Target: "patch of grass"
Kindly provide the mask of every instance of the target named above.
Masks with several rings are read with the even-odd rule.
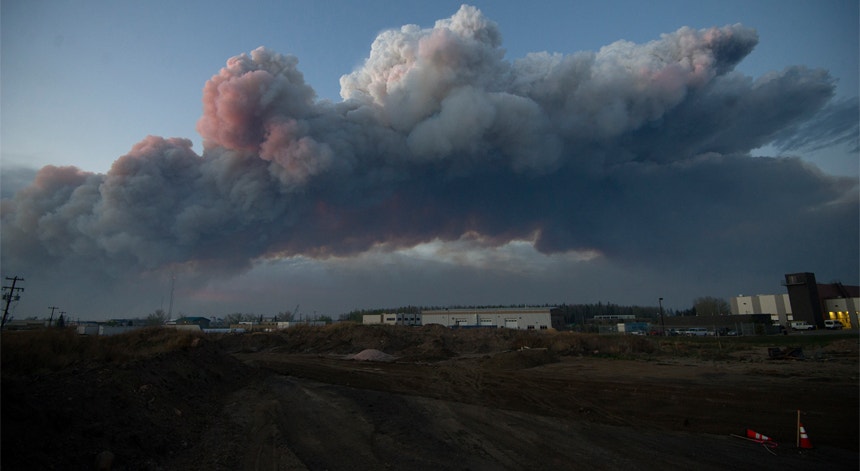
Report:
[[[75,364],[87,362],[96,362],[119,363],[133,359],[142,358],[188,348],[198,345],[203,341],[201,333],[175,330],[155,327],[142,329],[118,335],[106,337],[78,335],[74,329],[47,329],[36,331],[7,331],[2,333],[0,364],[4,373],[26,374],[61,370]]]
[[[823,349],[834,343],[847,339],[858,340],[855,333],[820,335],[816,334],[800,335],[780,335],[758,336],[724,337],[659,337],[654,339],[658,346],[656,350],[659,354],[676,357],[686,357],[711,360],[731,359],[733,353],[743,352],[772,347],[784,348],[789,347],[798,347],[808,351]]]
[[[841,333],[736,337],[658,337],[623,335],[605,335],[550,331],[522,331],[507,329],[451,329],[440,326],[409,327],[399,326],[365,326],[358,324],[336,324],[324,327],[298,326],[279,332],[207,336],[201,333],[154,327],[109,337],[83,336],[70,329],[49,329],[23,332],[3,331],[0,365],[4,374],[25,374],[60,370],[76,364],[90,362],[121,363],[194,347],[207,341],[229,351],[257,351],[273,349],[283,353],[355,353],[371,347],[395,355],[400,353],[417,358],[448,358],[458,355],[512,350],[545,348],[554,355],[593,355],[612,358],[654,359],[667,357],[715,360],[729,359],[734,354],[770,347],[799,347],[809,352],[827,348],[835,342],[857,342],[857,333]]]
[[[531,348],[546,348],[557,354],[564,355],[593,355],[626,356],[642,354],[652,354],[656,348],[655,344],[649,338],[637,336],[603,335],[568,332],[520,332],[519,335],[524,336],[518,342]]]
[[[810,333],[787,335],[753,336],[747,336],[727,338],[720,338],[724,342],[728,341],[731,343],[753,347],[817,347],[822,348],[827,346],[836,341],[848,339],[852,339],[857,340],[857,334],[848,332],[844,333],[822,335],[812,332]]]

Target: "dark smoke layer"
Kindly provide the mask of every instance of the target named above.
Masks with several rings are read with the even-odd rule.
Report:
[[[786,129],[799,129],[825,108],[834,94],[834,83],[826,71],[792,67],[754,79],[733,71],[758,43],[756,31],[739,25],[701,30],[682,28],[643,45],[620,41],[593,52],[562,54],[535,53],[511,62],[505,60],[500,29],[477,9],[467,6],[427,30],[411,25],[379,34],[363,66],[341,78],[341,103],[322,102],[305,82],[296,58],[262,48],[232,58],[203,88],[203,113],[197,128],[205,143],[202,155],[195,154],[189,140],[149,136],[116,161],[106,174],[87,173],[73,167],[44,167],[31,185],[2,202],[2,257],[5,270],[31,272],[84,267],[105,279],[132,278],[142,273],[179,270],[204,275],[240,273],[260,260],[299,255],[317,258],[354,255],[372,249],[395,250],[434,240],[476,239],[488,247],[526,239],[543,253],[590,251],[611,259],[642,263],[697,263],[714,268],[775,259],[803,244],[828,245],[857,262],[857,180],[828,176],[798,159],[750,157],[750,151],[777,139],[785,145],[815,145],[800,137],[786,137]],[[844,230],[824,235],[810,229],[837,226]],[[829,140],[845,139],[854,129],[847,128]]]

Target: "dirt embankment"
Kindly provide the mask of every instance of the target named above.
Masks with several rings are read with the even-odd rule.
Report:
[[[428,469],[756,469],[858,469],[858,339],[832,340],[823,337],[804,360],[768,360],[766,337],[759,345],[732,338],[717,346],[694,339],[660,339],[492,330],[451,330],[438,327],[390,328],[339,325],[274,333],[221,337],[164,337],[163,333],[140,333],[121,341],[142,353],[118,353],[113,345],[74,344],[68,351],[89,351],[58,362],[64,351],[61,340],[12,338],[16,333],[3,333],[2,426],[2,465],[4,469],[94,469],[97,457],[112,457],[110,469]],[[747,427],[773,437],[780,445],[769,449],[730,434],[742,434]],[[794,447],[798,409],[815,448],[801,451]],[[38,361],[34,342],[50,343],[49,360]],[[33,353],[22,367],[24,347]]]

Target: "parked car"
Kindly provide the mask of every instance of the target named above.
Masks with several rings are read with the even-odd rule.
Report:
[[[810,324],[805,321],[793,321],[790,325],[793,331],[794,330],[811,330],[815,329],[815,326]]]
[[[685,332],[687,336],[707,336],[710,334],[707,328],[698,327],[694,327],[686,330]]]
[[[844,328],[843,324],[838,320],[826,320],[825,319],[824,324],[825,329],[837,330],[842,329]]]

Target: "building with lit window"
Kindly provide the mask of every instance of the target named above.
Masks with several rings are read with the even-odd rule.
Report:
[[[823,329],[825,320],[839,320],[845,328],[858,329],[858,298],[860,298],[860,286],[844,285],[838,282],[823,284],[817,283],[814,273],[805,272],[799,273],[786,274],[784,284],[787,289],[795,321],[805,321]]]
[[[786,274],[784,284],[787,294],[745,296],[741,295],[730,299],[731,312],[733,315],[754,314],[769,314],[774,323],[785,325],[792,321],[805,321],[819,328],[824,328],[824,320],[839,320],[846,329],[857,329],[860,325],[857,318],[860,313],[860,286],[846,285],[837,282],[826,284],[817,283],[814,273],[805,272]]]
[[[825,309],[824,313],[825,319],[839,320],[845,328],[849,328],[854,329],[858,328],[858,312],[860,312],[860,297],[854,297],[850,298],[835,298],[825,300]]]

